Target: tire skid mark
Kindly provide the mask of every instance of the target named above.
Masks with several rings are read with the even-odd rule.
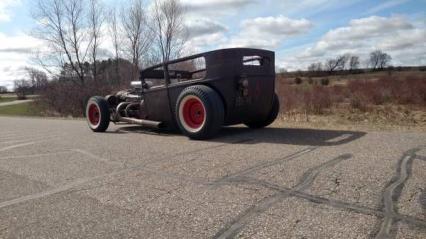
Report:
[[[228,143],[222,143],[217,145],[205,147],[198,149],[191,150],[178,153],[175,154],[171,156],[166,156],[158,158],[160,159],[155,159],[139,165],[136,166],[138,167],[143,167],[147,166],[151,164],[161,162],[170,159],[170,157],[172,157],[183,156],[192,154],[209,150],[225,147],[231,145],[244,143],[252,141],[254,141],[254,139],[250,138],[245,138],[247,139],[243,139]]]
[[[27,137],[24,139],[15,139],[7,141],[4,141],[0,142],[0,144],[20,143],[22,142],[39,141],[46,141],[56,139],[60,137],[58,136],[38,136],[36,137]]]
[[[350,154],[343,154],[331,160],[310,169],[305,172],[300,179],[298,184],[296,185],[288,191],[283,192],[279,192],[273,195],[262,200],[258,203],[249,208],[237,216],[230,224],[226,225],[213,236],[213,238],[221,239],[222,238],[231,238],[235,237],[252,218],[264,212],[272,206],[277,203],[288,197],[292,196],[293,192],[299,192],[305,190],[310,187],[320,172],[327,168],[335,165],[344,160],[350,159],[353,156]]]
[[[281,163],[290,161],[310,152],[311,152],[317,149],[319,147],[309,147],[307,148],[306,148],[286,156],[282,157],[269,161],[260,163],[233,174],[228,175],[217,180],[216,180],[210,184],[213,186],[217,186],[221,184],[225,183],[233,178],[249,174],[258,170],[270,167]]]
[[[423,217],[426,218],[426,191],[424,188],[421,193],[418,199],[418,201],[421,206],[423,213]]]
[[[88,157],[92,158],[96,160],[112,164],[115,164],[123,167],[124,163],[112,160],[107,159],[94,154],[88,151],[80,149],[72,149],[69,151],[74,152],[76,152]]]
[[[367,215],[373,215],[382,218],[386,215],[382,210],[361,205],[347,202],[339,200],[326,198],[321,196],[311,194],[299,191],[292,190],[291,188],[284,187],[261,180],[249,177],[237,177],[228,183],[245,184],[249,184],[264,187],[273,190],[288,194],[292,197],[303,199],[317,204],[322,204],[336,208],[355,212]],[[426,227],[426,221],[408,215],[404,215],[396,213],[391,215],[394,218],[405,222],[411,224],[421,227]]]
[[[14,159],[25,158],[33,158],[47,156],[63,154],[67,154],[72,153],[72,152],[68,150],[64,150],[62,151],[52,152],[48,153],[32,154],[18,155],[2,157],[0,157],[0,160]]]
[[[393,177],[385,188],[382,194],[382,198],[383,210],[385,215],[378,231],[374,238],[380,239],[395,238],[396,234],[396,230],[394,227],[397,221],[393,216],[398,213],[396,204],[400,197],[403,188],[407,179],[411,176],[412,168],[412,163],[414,159],[419,158],[415,153],[421,149],[419,148],[416,148],[406,151],[398,162],[396,175]]]
[[[28,134],[30,133],[21,134],[17,134],[17,133],[10,135],[0,135],[0,142],[7,140],[12,140],[25,139],[29,137],[45,137],[46,135],[50,135],[51,133],[49,132],[45,133],[47,132],[40,133],[42,132],[34,132],[36,133]]]
[[[26,146],[31,145],[37,143],[34,141],[32,142],[30,142],[18,144],[13,145],[1,148],[0,147],[0,152],[2,152],[12,149]]]
[[[82,178],[66,184],[39,193],[28,195],[13,199],[8,201],[0,202],[0,209],[17,204],[46,197],[52,195],[64,192],[87,183],[97,180],[118,175],[124,173],[126,173],[137,170],[142,170],[146,168],[145,166],[151,163],[149,161],[148,163],[144,163],[118,170],[114,172],[109,173],[91,177]],[[193,153],[212,149],[222,147],[229,145],[247,142],[254,139],[244,139],[242,140],[235,141],[231,143],[225,143],[196,150],[192,150],[169,156],[158,159],[161,160],[165,160],[170,159],[179,155],[188,155]]]

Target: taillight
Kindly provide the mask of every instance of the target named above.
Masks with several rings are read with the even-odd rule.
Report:
[[[249,83],[247,79],[240,79],[238,82],[238,86],[239,92],[240,92],[242,96],[248,96],[249,92],[248,85],[249,87]]]

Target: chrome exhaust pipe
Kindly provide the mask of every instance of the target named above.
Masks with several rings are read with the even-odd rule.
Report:
[[[132,105],[132,103],[128,102],[122,102],[117,106],[116,111],[116,121],[121,122],[140,125],[145,127],[158,128],[162,127],[162,122],[148,120],[132,118],[128,117],[123,117],[119,114],[122,110],[126,110],[127,108],[128,107]]]
[[[122,121],[127,123],[140,125],[146,127],[156,128],[160,128],[162,126],[162,122],[148,120],[140,119],[131,118],[125,117],[120,117],[120,116],[118,117],[119,121]]]

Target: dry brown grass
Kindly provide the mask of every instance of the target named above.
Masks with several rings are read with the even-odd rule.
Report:
[[[377,72],[365,74],[363,78],[359,74],[351,80],[350,75],[326,77],[330,80],[330,85],[324,85],[320,83],[324,77],[302,79],[302,84],[294,84],[294,79],[290,78],[277,78],[277,92],[280,98],[282,117],[287,120],[295,119],[298,120],[307,120],[311,119],[313,115],[325,117],[337,117],[349,122],[370,122],[384,124],[388,123],[395,124],[399,122],[403,124],[426,124],[426,72],[396,72],[390,74],[389,72]]]

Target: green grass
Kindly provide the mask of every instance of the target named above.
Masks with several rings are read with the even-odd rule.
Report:
[[[41,110],[32,102],[27,102],[25,103],[20,104],[5,106],[0,106],[0,115],[15,116],[42,116]]]
[[[4,97],[0,96],[0,103],[3,103],[13,101],[17,99],[16,97]]]

